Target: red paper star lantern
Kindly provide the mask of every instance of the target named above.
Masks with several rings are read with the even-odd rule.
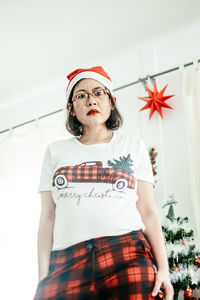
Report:
[[[140,99],[147,102],[147,103],[140,111],[150,108],[150,112],[149,119],[150,120],[155,110],[157,110],[163,120],[163,117],[161,107],[163,107],[173,109],[172,107],[165,103],[166,100],[174,96],[175,95],[163,96],[163,95],[167,86],[167,84],[159,93],[157,89],[156,80],[154,83],[154,91],[150,90],[145,84],[145,88],[147,89],[149,96],[150,97],[137,97]]]

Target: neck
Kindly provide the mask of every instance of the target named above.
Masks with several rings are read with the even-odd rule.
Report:
[[[80,141],[85,144],[93,144],[105,142],[105,143],[110,141],[112,139],[113,133],[110,131],[105,127],[101,128],[94,127],[92,128],[84,128],[83,133],[83,135],[79,138],[79,142]]]

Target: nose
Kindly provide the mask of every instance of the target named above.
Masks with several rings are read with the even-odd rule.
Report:
[[[90,94],[89,93],[88,98],[86,102],[87,105],[91,106],[92,105],[96,105],[96,99]]]

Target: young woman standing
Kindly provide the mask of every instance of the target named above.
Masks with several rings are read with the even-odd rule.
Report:
[[[121,134],[117,131],[122,124],[122,118],[116,106],[116,98],[113,94],[111,79],[101,66],[86,69],[77,69],[68,75],[69,83],[67,89],[67,103],[68,117],[65,128],[75,137],[56,141],[48,145],[43,162],[38,190],[41,194],[41,213],[38,234],[38,260],[39,280],[34,300],[51,299],[101,299],[127,299],[138,300],[154,299],[161,287],[164,291],[166,300],[173,300],[173,290],[169,277],[168,263],[164,245],[161,227],[155,204],[153,192],[154,181],[149,156],[144,141],[140,138]],[[156,270],[152,265],[156,263]]]

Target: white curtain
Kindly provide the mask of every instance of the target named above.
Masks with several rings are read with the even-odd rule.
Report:
[[[199,65],[197,61],[195,61],[190,72],[182,66],[180,68],[181,79],[182,85],[182,94],[185,111],[186,131],[187,141],[189,173],[190,197],[191,198],[187,200],[190,202],[191,212],[192,220],[191,218],[192,228],[194,230],[195,238],[198,248],[200,248],[200,216],[199,218],[200,210],[200,69]]]
[[[40,196],[37,190],[40,170],[42,161],[47,144],[54,140],[58,139],[69,138],[69,135],[64,126],[65,120],[65,111],[44,119],[41,119],[37,122],[14,129],[12,132],[1,134],[0,139],[0,197],[1,201],[0,220],[0,237],[1,245],[0,249],[1,265],[0,279],[1,285],[1,299],[18,299],[22,300],[33,299],[37,283],[37,232],[39,223],[40,207]]]

